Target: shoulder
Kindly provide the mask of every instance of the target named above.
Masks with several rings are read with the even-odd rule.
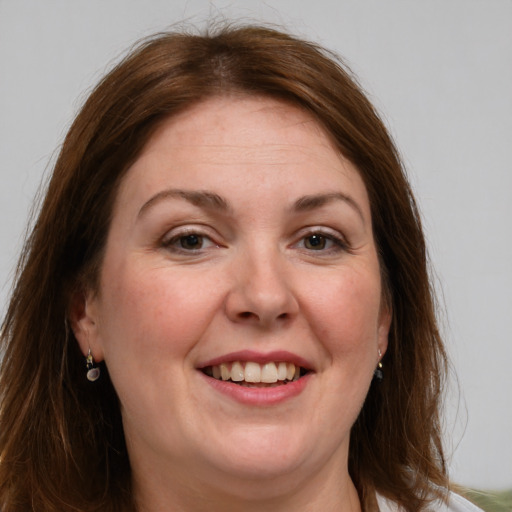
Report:
[[[437,502],[431,510],[437,512],[482,512],[482,510],[461,496],[450,491],[449,496],[448,503],[441,503]],[[377,498],[380,512],[401,512],[397,504],[378,495]]]

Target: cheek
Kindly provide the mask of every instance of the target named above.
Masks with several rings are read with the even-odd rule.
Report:
[[[101,323],[100,333],[105,359],[112,381],[122,403],[123,417],[130,418],[152,417],[152,411],[163,409],[161,389],[166,389],[169,400],[173,403],[183,390],[183,369],[203,333],[212,309],[207,307],[213,301],[211,294],[191,293],[190,282],[157,268],[141,269],[134,265],[119,266],[106,274],[102,290]]]
[[[327,347],[333,360],[340,359],[346,360],[350,356],[363,360],[374,360],[377,349],[380,304],[381,300],[380,278],[372,273],[365,273],[351,272],[336,279],[332,279],[326,282],[323,287],[323,293],[317,295],[312,304],[314,309],[311,313],[312,322],[318,337]]]
[[[184,354],[197,341],[208,318],[213,300],[212,296],[194,289],[194,283],[170,272],[164,272],[160,269],[140,270],[133,266],[123,268],[117,268],[115,272],[105,272],[107,279],[104,284],[103,304],[101,321],[105,358],[114,360],[118,358],[120,352],[130,353],[132,357],[142,357],[147,361],[149,353],[155,356]]]

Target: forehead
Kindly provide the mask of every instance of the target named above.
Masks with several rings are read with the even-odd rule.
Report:
[[[229,184],[243,176],[245,187],[262,190],[261,185],[267,183],[266,193],[270,194],[282,185],[289,187],[290,195],[294,190],[303,195],[308,187],[315,187],[321,193],[334,186],[343,189],[351,189],[363,202],[367,202],[366,190],[358,171],[335,147],[330,137],[313,116],[297,107],[282,101],[264,97],[238,96],[222,96],[208,99],[165,121],[152,136],[121,184],[120,195],[131,196],[151,195],[171,184],[176,187],[185,188],[200,186],[222,192]]]
[[[217,153],[220,158],[223,153],[234,153],[229,157],[249,155],[253,158],[269,156],[261,149],[272,150],[273,157],[293,146],[299,147],[303,150],[315,150],[338,154],[328,135],[311,115],[295,106],[270,98],[255,96],[215,96],[197,104],[166,121],[147,143],[141,155],[142,158],[150,158],[153,153],[177,149],[185,147],[203,148],[209,159]],[[194,157],[199,158],[206,156],[201,153],[194,153]]]

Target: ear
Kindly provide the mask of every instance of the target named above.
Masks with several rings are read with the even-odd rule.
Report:
[[[92,291],[81,290],[74,293],[70,301],[69,314],[69,318],[72,330],[81,350],[82,354],[86,356],[90,350],[96,362],[104,360],[104,355],[99,331],[98,298]]]
[[[387,349],[388,345],[388,339],[392,318],[392,310],[387,301],[383,301],[379,314],[378,333],[378,349],[383,357]]]

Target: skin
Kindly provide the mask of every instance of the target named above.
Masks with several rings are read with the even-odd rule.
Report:
[[[96,361],[105,360],[119,396],[138,503],[143,511],[261,510],[336,511],[361,510],[347,467],[350,431],[365,398],[380,354],[386,350],[390,315],[382,300],[381,279],[367,193],[357,169],[334,149],[328,136],[306,112],[273,99],[244,96],[212,98],[167,121],[154,135],[122,181],[117,195],[101,273],[100,290],[87,292],[85,302],[75,307],[73,328],[85,355],[90,347]],[[242,349],[262,354],[282,349],[306,361],[310,372],[301,392],[276,404],[245,404],[215,389],[198,368],[207,361]],[[190,199],[189,191],[220,195],[227,208],[219,207],[218,201]],[[323,196],[323,201],[310,201],[307,208],[296,203],[306,196]]]

